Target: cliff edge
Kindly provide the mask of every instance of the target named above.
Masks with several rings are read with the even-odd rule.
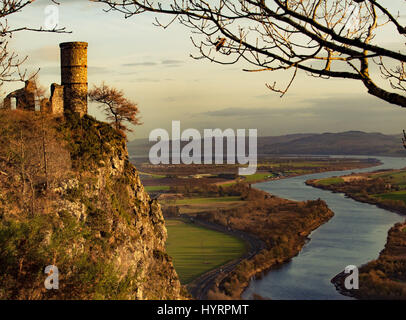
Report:
[[[0,299],[182,299],[181,286],[171,261],[165,251],[167,233],[159,203],[149,197],[140,181],[136,168],[129,162],[125,137],[108,125],[86,115],[82,118],[74,115],[58,118],[32,112],[18,111],[1,111],[0,148]],[[59,273],[59,289],[47,290],[43,284],[47,276],[44,272],[47,265],[57,266]]]

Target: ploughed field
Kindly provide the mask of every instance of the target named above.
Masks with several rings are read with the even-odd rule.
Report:
[[[238,258],[243,255],[246,249],[245,243],[241,240],[227,234],[207,229],[179,219],[166,219],[166,226],[168,231],[167,252],[173,259],[174,266],[178,274],[182,284],[187,284],[202,274],[208,271],[219,267],[227,262]]]

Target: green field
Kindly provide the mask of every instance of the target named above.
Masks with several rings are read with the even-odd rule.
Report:
[[[257,173],[250,175],[245,176],[245,181],[251,183],[258,181],[259,181],[270,178],[274,176],[272,173],[266,172],[268,173]]]
[[[378,197],[382,199],[397,200],[401,200],[405,202],[406,204],[406,190],[401,190],[403,191],[399,191],[387,193],[374,195],[376,197]]]
[[[338,177],[330,177],[332,178],[328,178],[317,181],[317,184],[324,185],[328,185],[342,183],[345,181],[342,178]]]
[[[386,180],[390,183],[398,185],[402,188],[405,188],[406,186],[406,171],[401,171],[393,173],[394,172],[392,172],[375,175],[371,176],[374,178],[376,178],[380,177]]]
[[[145,190],[148,192],[159,191],[166,191],[170,189],[170,187],[168,186],[163,186],[157,185],[159,186],[145,186]]]
[[[281,165],[288,165],[294,167],[310,167],[317,168],[325,165],[329,163],[317,162],[294,162],[290,163],[286,163]]]
[[[157,179],[161,179],[166,177],[165,175],[161,175],[148,173],[144,172],[139,172],[140,175],[143,176],[150,178]]]
[[[198,204],[202,204],[220,202],[224,202],[241,201],[241,198],[237,196],[229,196],[225,197],[222,197],[194,198],[177,199],[175,203],[178,205]]]
[[[180,278],[182,284],[187,284],[205,272],[218,267],[228,262],[241,256],[246,251],[245,243],[239,239],[223,233],[200,227],[196,225],[179,220],[172,220],[166,219],[166,226],[168,231],[167,252],[173,259],[174,266]]]

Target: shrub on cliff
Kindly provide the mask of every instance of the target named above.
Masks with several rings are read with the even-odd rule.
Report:
[[[32,112],[6,111],[0,118],[0,168],[0,299],[176,299],[180,297],[180,284],[171,262],[164,253],[166,233],[160,206],[146,194],[140,182],[136,169],[129,163],[124,136],[108,125],[97,121],[88,115],[82,118],[72,115],[57,119]],[[59,270],[59,290],[47,290],[44,286],[44,268],[55,264]],[[48,135],[44,134],[43,126],[46,122]],[[30,149],[31,145],[40,147]],[[33,151],[27,155],[28,149]]]

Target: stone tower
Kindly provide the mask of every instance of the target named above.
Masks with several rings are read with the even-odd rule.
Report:
[[[63,86],[64,100],[64,108],[65,112],[69,112],[69,111],[78,113],[82,116],[87,114],[87,96],[88,92],[87,73],[87,51],[88,43],[84,42],[68,42],[60,44],[61,68],[61,85]]]

